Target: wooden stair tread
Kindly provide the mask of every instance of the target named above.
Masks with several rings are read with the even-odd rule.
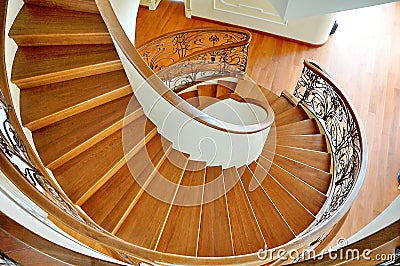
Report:
[[[320,131],[316,122],[315,119],[308,119],[306,120],[305,120],[289,124],[276,127],[276,135],[280,137],[292,135],[305,135],[316,134],[320,134]]]
[[[68,196],[74,203],[96,183],[103,177],[105,173],[123,157],[123,153],[121,145],[122,132],[120,130],[106,138],[105,140],[100,142],[92,147],[59,167],[53,170],[53,172],[58,182]],[[90,174],[82,171],[82,169],[87,169],[91,169]]]
[[[275,165],[272,165],[269,170],[269,174],[287,190],[291,194],[308,210],[315,215],[319,212],[324,203],[326,199],[326,196],[320,192],[303,182],[299,179],[280,168]]]
[[[40,129],[32,133],[34,141],[43,163],[51,169],[53,169],[60,165],[65,161],[74,157],[85,150],[116,131],[122,127],[123,119],[125,114],[125,110],[131,100],[131,96],[129,95],[124,97],[70,117]],[[139,103],[136,103],[137,108],[141,110]]]
[[[217,98],[226,94],[229,94],[233,92],[236,86],[235,82],[234,85],[235,83],[235,87],[234,87],[226,82],[219,81],[217,85],[216,92],[215,98],[216,96]]]
[[[23,46],[57,45],[88,44],[101,44],[112,43],[112,41],[107,28],[103,21],[102,17],[98,14],[83,12],[61,9],[42,7],[35,5],[25,4],[19,12],[9,33],[10,37],[14,39],[19,46]]]
[[[24,2],[28,4],[32,4],[40,6],[50,7],[57,8],[61,8],[69,10],[73,10],[86,12],[93,13],[99,13],[99,11],[95,2],[95,0],[76,0],[72,1],[58,0],[24,0]]]
[[[71,45],[31,47],[19,47],[14,60],[12,76],[12,80],[20,89],[43,85],[92,75],[99,74],[122,69],[122,65],[112,43],[102,45]],[[30,71],[25,71],[28,67]]]
[[[282,96],[277,99],[278,100],[273,101],[270,105],[273,110],[275,114],[275,116],[277,116],[282,113],[291,109],[295,107],[287,100],[287,99]]]
[[[297,107],[290,108],[290,109],[275,116],[275,125],[278,126],[289,124],[300,121],[304,120],[309,119],[308,115],[307,114],[300,106],[295,106]]]
[[[130,171],[135,177],[135,182],[133,190],[135,193],[133,199],[129,199],[123,206],[118,206],[118,209],[114,209],[117,211],[118,217],[109,220],[105,220],[103,224],[106,223],[107,228],[113,228],[112,233],[116,235],[120,228],[125,223],[131,212],[141,198],[144,193],[144,190],[153,179],[154,175],[164,162],[173,145],[170,143],[162,145],[162,136],[158,134],[146,145],[145,149],[143,149],[130,160],[128,165]],[[139,164],[135,162],[144,162]],[[114,221],[118,223],[111,223]]]
[[[254,99],[258,100],[262,102],[267,102],[267,100],[261,90],[262,90],[259,86],[252,81],[250,80],[243,80],[239,79],[235,90],[235,94],[236,93],[243,98],[247,98]]]
[[[21,108],[21,115],[23,124],[32,131],[56,122],[75,114],[89,109],[132,93],[132,90],[123,70],[116,71],[57,83],[21,90],[20,94]],[[42,99],[48,99],[51,101],[45,101]]]
[[[223,174],[226,186],[229,187],[234,186],[229,191],[226,187],[227,192],[226,195],[231,227],[232,233],[232,237],[235,255],[247,254],[256,252],[265,246],[264,238],[258,226],[258,222],[255,217],[252,209],[248,201],[247,193],[244,189],[237,170],[235,168],[225,169]]]
[[[321,134],[314,134],[312,135],[294,135],[282,136],[280,135],[276,136],[276,144],[278,145],[292,147],[324,152],[327,152],[327,145],[325,136]]]
[[[331,156],[329,153],[309,150],[300,149],[296,148],[277,145],[275,151],[275,153],[280,155],[305,164],[316,168],[322,171],[330,172],[331,166]]]
[[[269,103],[271,103],[275,101],[279,98],[279,96],[275,94],[275,93],[264,87],[259,85],[260,89],[261,87],[261,92],[263,93],[265,98],[267,99]]]
[[[267,243],[268,248],[272,248],[286,243],[293,239],[295,236],[287,224],[264,191],[261,186],[257,186],[254,190],[250,191],[250,185],[253,175],[247,167],[241,177],[245,189],[247,193],[252,207],[259,223],[262,232],[264,236]]]
[[[163,230],[165,222],[168,217],[171,205],[155,198],[146,192],[145,192],[133,208],[131,212],[124,223],[117,232],[117,236],[118,236],[134,244],[136,244],[149,249],[155,249],[159,240],[159,237]],[[161,185],[167,179],[171,182],[179,185],[184,172],[184,168],[178,167],[173,163],[178,163],[178,165],[187,163],[188,158],[181,153],[175,150],[174,149],[161,166],[158,173],[165,178],[153,178],[148,187],[148,189],[165,189],[163,195],[165,198],[162,199],[172,203],[177,190],[167,189]]]
[[[274,158],[273,163],[305,182],[322,193],[326,195],[330,185],[332,174],[317,169],[287,158],[283,157],[279,155],[275,155]],[[269,165],[271,162],[267,161],[261,156],[259,160],[260,165],[267,164]]]
[[[306,229],[315,219],[313,215],[293,197],[278,183],[261,167],[257,167],[253,172],[257,179],[261,181],[260,184],[265,192],[281,214],[293,232],[297,235]]]
[[[200,105],[199,101],[198,94],[197,90],[193,90],[193,91],[186,92],[179,94],[178,94],[181,98],[185,100],[190,104],[195,107],[198,107]]]
[[[229,88],[230,92],[234,92],[237,85],[237,82],[226,80],[218,80],[218,83],[216,84],[220,85],[225,88]],[[217,90],[218,92],[218,87]]]
[[[122,128],[98,143],[59,167],[53,170],[55,177],[65,192],[74,203],[78,203],[82,196],[95,188],[92,186],[99,187],[103,184],[120,168],[125,164],[125,159],[124,148],[122,142]],[[146,116],[141,116],[138,120],[131,123],[127,128],[125,133],[131,136],[129,139],[131,148],[136,144],[139,148],[145,145],[142,140],[144,139],[142,124],[146,121]],[[92,169],[89,176],[86,172],[82,172],[82,169]]]
[[[215,84],[203,84],[205,85],[201,85],[197,86],[198,97],[199,99],[199,104],[200,106],[207,105],[209,102],[214,100],[217,92],[217,85]]]
[[[233,247],[230,230],[230,224],[228,216],[225,193],[221,167],[207,167],[206,172],[206,181],[204,191],[200,230],[198,249],[198,256],[203,257],[212,256],[230,256],[234,255]],[[222,196],[213,201],[209,202],[214,195],[222,195]],[[206,185],[214,180],[213,185]]]
[[[82,204],[82,208],[97,222],[104,228],[110,232],[112,232],[123,217],[128,215],[134,204],[143,191],[140,185],[136,180],[140,178],[147,178],[149,174],[147,170],[160,163],[161,164],[165,155],[161,145],[160,136],[158,134],[153,138],[136,154],[130,159],[130,163],[135,164],[136,162],[145,161],[145,157],[149,156],[150,157],[148,162],[141,164],[139,170],[135,169],[132,171],[131,167],[126,164],[121,168],[102,186],[86,201]],[[119,180],[126,182],[127,186],[119,190],[119,184],[115,185],[121,181]],[[111,192],[115,190],[115,194]]]
[[[113,225],[115,225],[123,214],[130,202],[140,189],[140,186],[134,186],[135,182],[134,178],[131,174],[127,165],[125,165],[120,169],[98,190],[82,205],[82,208],[94,221],[105,229],[111,232],[113,229]]]
[[[193,162],[198,165],[195,167],[189,167],[190,160],[182,178],[181,186],[192,187],[196,187],[197,189],[188,191],[181,187],[178,190],[174,204],[180,203],[179,204],[185,203],[185,206],[179,205],[173,205],[158,245],[157,247],[157,251],[175,254],[179,254],[189,256],[196,256],[200,225],[201,205],[191,205],[195,202],[202,202],[203,193],[205,178],[205,163],[199,162]]]

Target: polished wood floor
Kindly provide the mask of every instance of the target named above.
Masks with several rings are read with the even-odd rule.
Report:
[[[318,61],[344,89],[352,100],[362,119],[366,130],[369,150],[369,159],[367,172],[364,184],[338,237],[349,237],[371,221],[389,205],[399,194],[397,179],[397,174],[400,169],[400,2],[343,12],[336,15],[340,27],[326,44],[317,48],[265,34],[253,32],[253,38],[250,48],[247,74],[258,83],[278,93],[283,90],[293,91],[300,74],[303,60],[309,58]],[[199,19],[185,19],[183,3],[178,1],[162,0],[156,11],[150,11],[143,7],[139,9],[136,41],[138,46],[150,39],[170,31],[195,27],[220,26],[217,24]]]

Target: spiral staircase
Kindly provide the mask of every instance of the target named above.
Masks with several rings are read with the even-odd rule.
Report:
[[[126,74],[110,33],[93,0],[66,1],[26,0],[14,22],[9,34],[19,46],[14,60],[11,81],[20,88],[20,113],[23,126],[30,130],[40,162],[52,175],[51,181],[82,218],[104,237],[95,237],[93,232],[82,237],[58,219],[52,219],[55,223],[82,242],[95,248],[96,244],[116,250],[119,258],[128,262],[145,261],[149,263],[208,264],[260,264],[257,255],[260,249],[271,249],[302,241],[301,251],[313,235],[303,241],[302,237],[310,233],[326,212],[334,186],[332,148],[327,140],[325,129],[312,112],[285,93],[279,96],[260,86],[253,90],[248,80],[242,77],[223,79],[219,78],[209,82],[193,84],[175,92],[199,111],[215,103],[229,99],[240,102],[250,99],[265,102],[272,108],[275,119],[260,155],[252,164],[235,167],[207,166],[205,162],[192,159],[188,154],[180,151],[157,130],[157,126],[149,119],[135,95],[135,90]],[[157,174],[177,185],[176,190],[163,191],[168,202],[158,199],[147,192],[148,188],[162,186]],[[204,188],[188,195],[183,193],[181,186]],[[200,202],[200,204],[173,204],[179,202]],[[222,196],[207,201],[215,193]],[[100,242],[105,236],[113,240]]]

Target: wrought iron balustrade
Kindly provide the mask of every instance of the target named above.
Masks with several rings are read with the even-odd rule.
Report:
[[[202,28],[175,32],[167,34],[152,40],[137,49],[140,54],[153,71],[158,72],[172,65],[184,61],[189,62],[218,62],[240,71],[245,72],[247,63],[247,56],[248,46],[251,39],[251,33],[245,30]]]
[[[308,233],[312,231],[335,218],[342,217],[349,209],[353,201],[360,189],[365,175],[367,164],[367,152],[366,137],[364,129],[360,119],[349,99],[335,82],[331,78],[324,69],[315,62],[310,60],[305,60],[302,72],[300,79],[297,84],[294,92],[294,96],[299,99],[301,104],[313,114],[323,128],[330,145],[333,163],[333,183],[330,192],[327,196],[328,200],[326,206],[320,212],[314,225],[308,229]],[[326,232],[310,245],[311,248],[316,246],[326,237],[328,232]]]

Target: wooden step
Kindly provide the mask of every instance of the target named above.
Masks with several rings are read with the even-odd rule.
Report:
[[[152,140],[158,136],[158,140],[160,137],[154,124],[146,120],[144,138],[142,133],[138,133],[141,137],[140,142],[136,142],[136,138],[132,136],[127,139],[123,139],[124,145],[123,147],[124,151],[124,156],[119,159],[116,164],[115,164],[105,172],[97,182],[89,189],[77,200],[76,204],[81,205],[97,191],[112,176],[123,167],[124,167],[127,161],[130,162],[131,159],[139,153],[142,152],[142,157],[136,157],[139,158],[147,158],[143,154],[147,155],[148,146],[149,146]],[[149,157],[152,161],[153,156],[159,153],[157,149],[155,153],[154,151]],[[131,129],[130,127],[128,130],[123,130],[122,134],[129,134]],[[135,126],[140,123],[140,119],[134,122]],[[142,151],[145,146],[147,150]],[[130,164],[130,168],[132,168]],[[158,160],[155,161],[158,162]]]
[[[277,154],[274,157],[273,164],[274,164],[302,180],[325,195],[326,195],[330,185],[332,176],[331,174],[317,169],[290,159],[281,156]],[[265,164],[269,165],[272,163],[267,160],[261,155],[258,161],[261,166]]]
[[[238,83],[234,81],[224,80],[218,80],[218,83],[217,84],[222,86],[223,87],[228,89],[232,92],[234,92],[236,88],[237,84]],[[218,92],[218,87],[217,89],[217,94]]]
[[[80,11],[92,13],[99,13],[99,11],[95,2],[95,0],[76,0],[72,1],[58,0],[24,0],[25,3],[30,4],[41,6],[56,8],[60,8],[70,10]]]
[[[253,175],[251,171],[246,167],[244,172],[241,177],[241,179],[250,201],[250,203],[259,222],[260,228],[264,236],[267,243],[267,247],[270,248],[276,247],[286,243],[293,239],[295,236],[286,222],[282,216],[271,201],[269,197],[260,185],[255,189],[250,191],[250,185]]]
[[[277,145],[275,151],[275,153],[287,158],[298,161],[299,162],[316,168],[322,171],[330,172],[331,166],[331,156],[329,153],[309,150],[300,149],[296,148]]]
[[[122,128],[111,135],[59,167],[53,170],[54,175],[64,191],[74,203],[80,205],[89,197],[94,193],[116,173],[120,168],[126,164],[123,144],[122,141]],[[130,149],[134,149],[138,150],[143,147],[148,140],[155,136],[156,132],[155,127],[147,132],[143,132],[143,125],[147,118],[143,115],[127,126],[124,133],[130,135]],[[92,169],[89,176],[86,172],[82,172],[82,169]]]
[[[21,90],[20,96],[21,108],[21,114],[23,125],[33,131],[61,120],[76,114],[98,106],[133,93],[125,73],[123,70],[116,71],[57,83],[35,87],[29,89]]]
[[[206,85],[201,85],[197,86],[199,101],[200,106],[204,106],[208,104],[211,100],[211,103],[216,96],[217,89],[217,85],[215,84],[204,84]]]
[[[261,88],[261,92],[265,95],[263,96],[269,101],[267,102],[271,103],[275,101],[280,97],[268,89],[260,85],[257,85]]]
[[[15,56],[12,75],[12,81],[21,89],[74,79],[123,69],[119,57],[112,44],[106,45],[78,45],[56,46],[32,47],[19,47]]]
[[[161,136],[158,134],[153,138],[136,154],[129,161],[129,166],[126,164],[121,168],[102,186],[82,204],[82,209],[100,225],[111,233],[119,228],[119,224],[123,223],[135,204],[143,193],[142,187],[136,180],[143,178],[144,179],[151,178],[151,173],[154,167],[159,167],[163,162],[166,156],[161,143]],[[131,164],[135,164],[138,162],[143,162],[136,168],[131,170]],[[124,183],[127,186],[121,187],[120,182]]]
[[[297,107],[290,108],[290,109],[275,116],[275,124],[276,126],[280,126],[297,122],[305,120],[309,118],[305,111],[299,106],[295,106]]]
[[[326,196],[303,181],[294,176],[275,165],[272,165],[268,172],[272,177],[294,197],[308,210],[315,215],[319,212],[324,203],[326,199]]]
[[[320,134],[320,131],[316,122],[315,119],[309,119],[305,120],[289,124],[276,127],[276,134],[278,137],[282,137],[292,135],[305,135],[316,134]]]
[[[280,135],[276,136],[276,144],[279,145],[283,146],[294,147],[304,149],[325,152],[327,152],[327,145],[325,136],[321,134],[315,134],[313,135]]]
[[[200,105],[199,101],[198,94],[197,90],[193,90],[193,91],[186,92],[179,94],[178,94],[181,98],[185,100],[190,104],[195,107],[198,107]]]
[[[217,98],[223,96],[223,95],[233,93],[236,87],[236,83],[227,81],[218,81],[216,92],[216,96]]]
[[[129,170],[128,166],[124,165],[83,204],[82,209],[99,225],[106,230],[111,232],[122,216],[124,212],[129,206],[130,202],[141,188],[135,182],[134,178]]]
[[[167,203],[155,198],[146,192],[145,192],[133,208],[129,215],[118,231],[116,235],[134,244],[147,248],[152,249],[156,248],[168,217],[171,207],[171,203]],[[177,191],[177,187],[173,189],[168,189],[164,186],[162,186],[166,180],[179,185],[183,176],[184,170],[174,164],[182,165],[180,164],[186,165],[189,156],[182,156],[181,152],[173,150],[158,171],[162,178],[154,178],[149,184],[148,189],[165,189],[163,192],[163,200],[169,202],[173,202]]]
[[[287,99],[281,96],[277,100],[273,101],[270,105],[273,110],[275,114],[275,116],[277,116],[282,113],[291,109],[294,107]]]
[[[260,101],[263,102],[267,102],[267,100],[262,92],[260,87],[252,81],[250,80],[243,80],[239,79],[235,91],[235,92],[243,98],[255,99]]]
[[[171,209],[168,219],[157,247],[157,251],[166,253],[179,254],[189,256],[197,256],[197,249],[199,235],[203,194],[205,178],[205,163],[201,162],[189,161],[182,179],[181,185],[192,189],[193,190],[188,190],[182,187],[179,188],[176,197],[174,204]],[[200,204],[195,204],[196,202],[200,202]]]
[[[229,214],[232,233],[232,237],[235,255],[254,253],[265,247],[265,242],[252,208],[249,202],[246,191],[245,191],[236,168],[230,168],[223,171],[225,185],[228,187],[234,186],[230,190],[226,192],[227,202]]]
[[[262,180],[261,184],[262,188],[285,220],[293,232],[297,235],[306,229],[316,218],[302,205],[289,193],[266,172],[264,171],[262,167],[257,167],[253,173],[258,180]]]
[[[62,120],[33,132],[32,133],[35,144],[43,163],[50,169],[54,169],[71,159],[113,133],[122,128],[125,111],[131,99],[131,94],[124,97]],[[140,115],[143,115],[139,104],[136,100],[135,105]]]
[[[224,184],[221,167],[207,167],[206,172],[206,181],[204,191],[200,230],[198,249],[198,256],[202,257],[215,256],[230,256],[234,255],[233,245],[231,235],[229,216],[226,200]],[[223,195],[212,201],[214,195]]]
[[[34,5],[25,4],[18,14],[8,35],[20,46],[64,45],[83,44],[108,44],[112,43],[110,35],[106,26],[103,21],[102,17],[98,14],[89,13],[62,9],[42,7]]]

